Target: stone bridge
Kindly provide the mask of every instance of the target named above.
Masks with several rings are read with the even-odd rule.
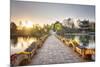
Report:
[[[33,57],[32,62],[28,65],[37,65],[48,64],[52,64],[67,63],[73,63],[80,62],[84,62],[84,60],[80,57],[70,48],[66,46],[57,38],[56,37],[55,35],[52,35],[48,37],[41,48],[37,51],[37,54]]]

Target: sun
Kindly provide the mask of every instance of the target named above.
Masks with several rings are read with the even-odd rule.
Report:
[[[27,21],[22,25],[27,28],[32,28],[33,27],[33,23],[31,21]]]

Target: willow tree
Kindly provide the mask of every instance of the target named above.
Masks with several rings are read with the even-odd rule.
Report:
[[[57,31],[61,31],[62,29],[62,24],[58,21],[56,21],[54,25],[54,30]]]

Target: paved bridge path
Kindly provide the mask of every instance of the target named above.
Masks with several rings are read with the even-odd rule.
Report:
[[[68,63],[81,62],[84,60],[78,56],[72,49],[66,46],[58,39],[53,35],[52,35],[48,37],[41,48],[39,49],[37,53],[32,60],[32,62],[30,64],[38,65],[37,64],[39,65],[40,64],[53,64],[57,63],[55,64],[62,63]]]

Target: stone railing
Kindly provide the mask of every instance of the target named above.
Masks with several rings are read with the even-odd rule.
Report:
[[[43,45],[43,44],[48,36],[49,35],[46,35],[42,37],[38,40],[36,41],[38,42],[33,42],[27,49],[22,52],[16,53],[12,55],[11,56],[11,66],[17,66],[25,64],[28,64],[30,61],[31,63],[31,61],[33,57],[36,53],[37,49],[42,47]]]

